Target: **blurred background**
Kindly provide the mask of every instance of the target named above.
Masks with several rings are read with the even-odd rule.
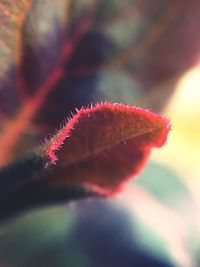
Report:
[[[122,192],[108,200],[90,199],[75,201],[65,205],[42,208],[25,213],[0,225],[0,267],[65,267],[109,267],[176,266],[191,267],[200,266],[200,148],[200,1],[196,0],[78,0],[17,0],[0,0],[0,148],[0,165],[5,165],[30,151],[42,142],[59,127],[64,118],[77,108],[101,101],[121,102],[146,108],[170,117],[172,121],[172,127],[167,144],[161,149],[153,151],[151,158],[143,173],[133,182],[129,182]]]

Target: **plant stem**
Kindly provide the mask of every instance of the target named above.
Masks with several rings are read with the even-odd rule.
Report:
[[[46,173],[44,172],[49,172],[49,168],[45,167],[47,162],[44,158],[40,158],[37,154],[31,154],[25,158],[10,165],[0,170],[0,222],[14,217],[20,213],[38,207],[64,203],[73,200],[91,196],[97,196],[97,194],[88,190],[85,188],[80,186],[60,187],[54,187],[48,184],[48,175],[42,175]]]

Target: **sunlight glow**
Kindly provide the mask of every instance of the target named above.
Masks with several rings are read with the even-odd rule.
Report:
[[[177,86],[176,92],[171,102],[170,103],[169,108],[173,111],[179,112],[183,112],[188,114],[187,116],[192,114],[193,113],[197,112],[198,113],[194,115],[199,117],[200,120],[200,67],[200,66],[194,68],[189,71],[184,75],[183,76],[178,83]]]
[[[190,191],[197,206],[190,207],[189,211],[187,211],[182,203],[182,207],[188,215],[192,212],[196,216],[193,227],[197,227],[200,233],[200,218],[199,214],[200,202],[200,164],[199,166],[200,158],[200,66],[198,66],[185,73],[177,85],[177,89],[165,112],[172,120],[172,129],[168,139],[167,145],[160,151],[154,150],[151,157],[156,161],[169,166],[178,172],[183,182]]]
[[[190,177],[189,179],[200,174],[199,168],[200,148],[200,66],[198,66],[185,73],[178,83],[177,88],[173,97],[166,109],[165,113],[171,118],[172,122],[172,130],[169,136],[168,142],[166,146],[160,151],[154,151],[153,155],[156,161],[160,161],[169,164],[173,167],[178,170],[184,175]]]

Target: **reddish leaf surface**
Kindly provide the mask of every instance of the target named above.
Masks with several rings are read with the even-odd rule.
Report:
[[[0,148],[0,165],[4,166],[22,156],[35,147],[58,126],[60,121],[76,107],[85,106],[92,102],[102,101],[123,102],[133,105],[137,105],[157,111],[162,110],[174,89],[180,75],[197,63],[200,51],[199,46],[199,34],[200,21],[199,14],[200,2],[196,0],[188,1],[184,0],[166,1],[168,0],[135,1],[131,0],[121,1],[93,0],[78,1],[64,0],[51,1],[45,0],[21,0],[17,1],[9,0],[0,0],[0,19],[1,23],[0,42]]]
[[[57,165],[54,171],[48,174],[48,181],[55,186],[59,186],[77,184],[82,184],[90,187],[99,193],[106,195],[112,194],[119,190],[127,179],[138,174],[146,162],[152,147],[160,147],[165,143],[170,127],[169,120],[146,110],[135,107],[127,106],[119,104],[110,104],[106,103],[93,108],[81,109],[48,143],[45,147],[45,152],[52,162]]]

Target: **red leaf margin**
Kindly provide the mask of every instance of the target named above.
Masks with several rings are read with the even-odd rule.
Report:
[[[59,186],[77,184],[81,184],[90,188],[97,192],[106,196],[110,196],[121,190],[126,181],[130,178],[139,174],[144,167],[148,159],[150,152],[153,147],[162,147],[166,142],[169,131],[172,127],[169,119],[165,117],[137,107],[114,103],[103,103],[90,108],[83,108],[66,123],[63,128],[48,141],[43,148],[43,152],[50,161],[50,164],[56,164],[56,171],[51,174],[52,178],[49,179],[50,183]]]

